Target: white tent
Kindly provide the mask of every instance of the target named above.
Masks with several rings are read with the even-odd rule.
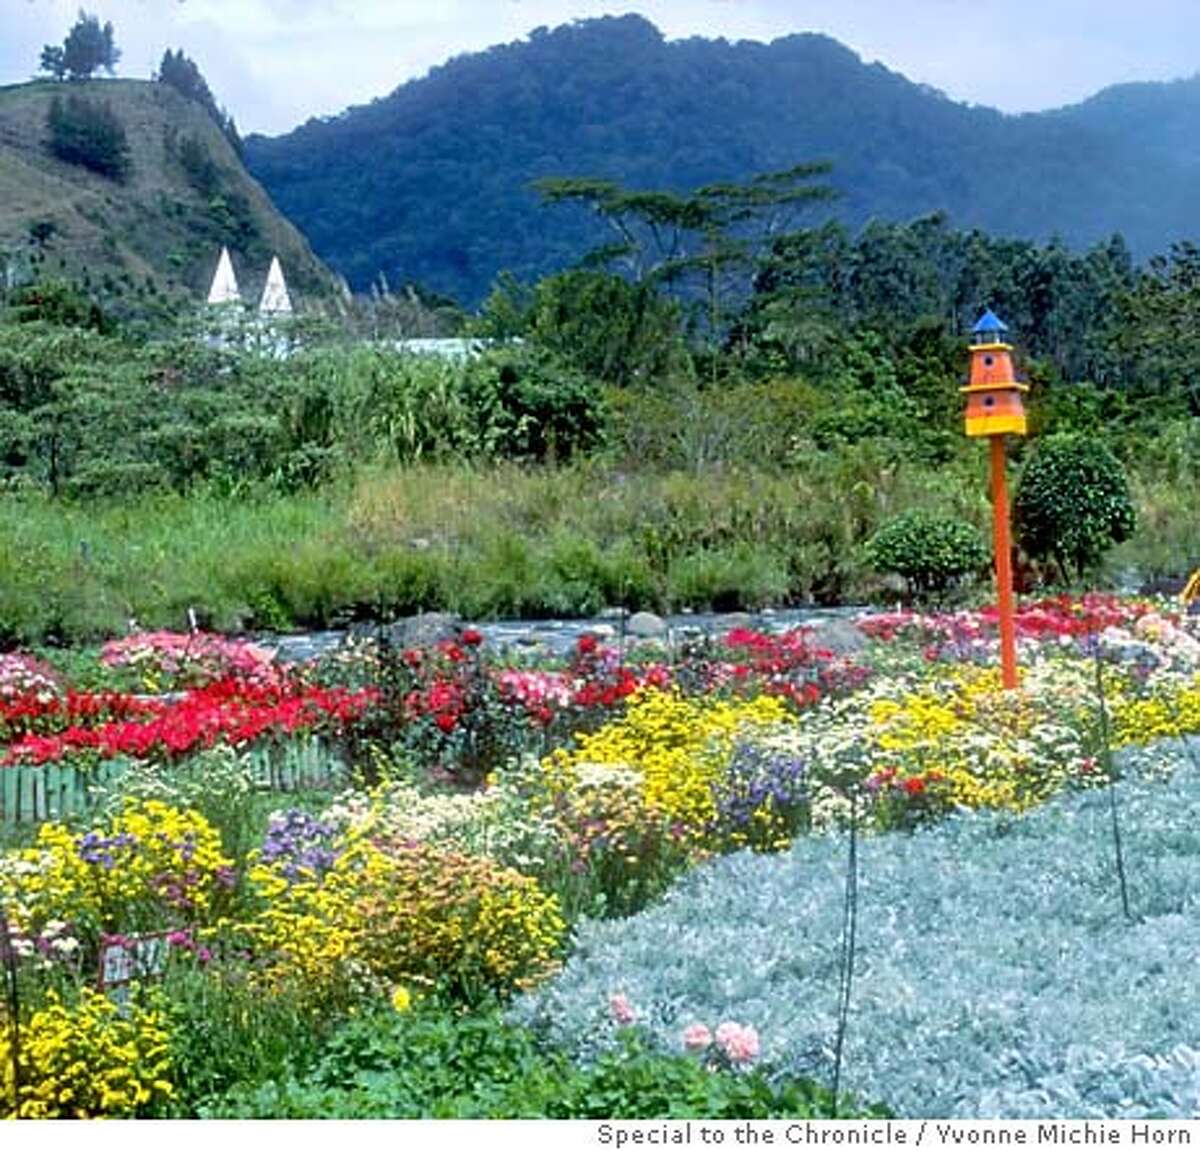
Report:
[[[207,299],[209,305],[221,305],[242,302],[229,253],[226,247],[222,247],[217,267],[212,280]]]
[[[273,256],[268,275],[263,291],[259,307],[260,314],[266,316],[292,315],[292,305],[279,260],[277,256]]]

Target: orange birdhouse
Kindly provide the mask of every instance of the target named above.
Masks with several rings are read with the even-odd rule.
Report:
[[[1029,387],[1016,381],[1011,360],[1011,345],[1005,342],[1006,325],[988,309],[972,329],[971,359],[969,384],[960,390],[968,395],[965,416],[967,437],[984,437],[1008,434],[1026,435],[1026,419],[1021,396]]]

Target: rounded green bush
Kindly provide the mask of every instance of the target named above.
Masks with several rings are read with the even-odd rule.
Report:
[[[953,581],[976,575],[988,562],[988,551],[976,530],[969,523],[915,509],[883,524],[866,545],[868,561],[877,571],[897,574],[906,580],[912,592],[919,597],[944,592]]]
[[[1038,443],[1020,475],[1014,506],[1014,523],[1017,540],[1033,560],[1052,559],[1065,579],[1072,568],[1077,579],[1096,566],[1110,547],[1129,538],[1135,528],[1136,516],[1124,470],[1112,452],[1099,440],[1076,432],[1049,436]]]

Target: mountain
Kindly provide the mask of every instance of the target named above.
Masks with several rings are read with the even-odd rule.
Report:
[[[273,252],[278,253],[295,296],[301,304],[333,298],[337,281],[315,256],[296,228],[280,215],[210,116],[198,105],[163,84],[128,79],[66,83],[39,82],[0,89],[0,274],[13,279],[49,277],[80,281],[113,312],[135,314],[153,306],[203,299],[222,244],[229,245],[246,299],[262,288]],[[51,110],[57,106],[60,116],[82,116],[92,135],[80,146],[77,131],[65,159],[54,152]],[[110,165],[95,163],[96,137],[114,154],[124,140],[121,162]]]
[[[766,44],[696,38],[669,42],[641,16],[601,18],[532,33],[527,40],[456,58],[372,103],[274,138],[252,137],[246,143],[247,165],[328,262],[361,290],[382,272],[391,282],[413,281],[471,302],[479,300],[500,268],[531,277],[568,264],[604,237],[601,225],[581,209],[543,206],[529,184],[542,176],[597,176],[635,187],[684,190],[815,160],[831,160],[842,199],[834,211],[853,227],[873,217],[905,219],[943,208],[954,223],[1037,240],[1057,235],[1079,247],[1121,231],[1137,254],[1145,256],[1195,232],[1194,209],[1200,190],[1200,80],[1117,87],[1066,110],[1017,116],[957,103],[819,35],[794,35]]]

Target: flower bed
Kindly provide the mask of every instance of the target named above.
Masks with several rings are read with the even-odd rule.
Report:
[[[22,1027],[50,1038],[25,1056],[28,1081],[60,1074],[59,1055],[91,1041],[137,1047],[91,993],[103,948],[162,938],[165,960],[144,986],[129,985],[130,1024],[166,1038],[135,1058],[123,1093],[106,1063],[69,1085],[61,1114],[261,1113],[257,1083],[293,1082],[298,1097],[271,1096],[284,1114],[317,1105],[303,1086],[342,1021],[429,1012],[412,1034],[451,1033],[492,998],[512,1004],[506,1052],[547,1034],[575,1063],[561,1083],[644,1082],[661,1073],[690,1093],[713,1075],[730,1107],[742,1108],[788,1076],[829,1084],[847,821],[862,833],[861,948],[846,1070],[853,1093],[908,1114],[1176,1114],[1198,1105],[1187,1078],[1196,1006],[1173,957],[1189,954],[1197,843],[1185,815],[1200,782],[1200,642],[1191,623],[1144,601],[1094,597],[1029,604],[1019,614],[1022,690],[1000,690],[993,613],[871,617],[859,623],[868,644],[855,659],[835,656],[803,629],[775,637],[743,628],[665,660],[660,650],[627,660],[586,635],[565,663],[500,666],[475,631],[425,650],[356,645],[317,670],[276,666],[261,651],[206,637],[141,636],[106,649],[91,692],[44,662],[10,655],[0,663],[0,802],[19,773],[95,772],[94,812],[46,821],[31,842],[0,854],[0,891],[23,989]],[[308,793],[274,813],[260,799],[264,755],[324,756],[314,737],[339,741],[354,785],[340,795]],[[1136,926],[1121,923],[1110,858],[1108,797],[1095,790],[1119,778]],[[1145,993],[1140,1023],[1122,1029],[1104,972]],[[512,1093],[462,1101],[463,1114],[523,1114]],[[531,1078],[526,1086],[546,1114],[578,1114],[586,1096],[542,1095]],[[780,1087],[774,1107],[824,1107],[820,1089]],[[352,1058],[362,1074],[407,1076],[409,1070]],[[55,1114],[53,1102],[26,1092],[24,1113]],[[353,1108],[333,1070],[323,1097]],[[173,694],[148,698],[129,689],[154,684]]]
[[[270,740],[288,740],[319,735],[334,738],[361,717],[376,698],[373,688],[324,687],[307,681],[290,668],[272,663],[263,649],[214,637],[157,633],[107,645],[99,656],[103,668],[136,668],[144,687],[155,683],[172,689],[169,695],[146,696],[115,690],[75,691],[50,667],[29,657],[5,656],[0,667],[0,822],[15,822],[85,813],[92,785],[120,773],[129,761],[165,763],[220,745],[244,747]]]
[[[1200,803],[1200,771],[1187,767],[1171,780],[1122,785],[1121,814],[1136,924],[1124,922],[1113,860],[1107,796],[1082,794],[1063,798],[1019,820],[991,813],[956,816],[916,836],[879,836],[860,844],[858,961],[845,1055],[844,1083],[860,1097],[884,1099],[901,1116],[1122,1118],[1195,1115],[1200,1106],[1200,987],[1193,970],[1200,939],[1200,838],[1192,814]],[[614,992],[664,1049],[683,1049],[690,1024],[733,1018],[756,1028],[765,1059],[828,1083],[837,1024],[837,966],[845,883],[846,844],[842,835],[800,839],[787,855],[728,857],[682,881],[662,904],[630,920],[587,924],[562,976],[514,1007],[513,1019],[546,1031],[580,1058],[595,1058],[615,1040],[605,1021]]]

